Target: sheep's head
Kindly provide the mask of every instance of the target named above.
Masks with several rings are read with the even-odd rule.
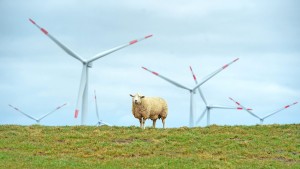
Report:
[[[131,94],[129,95],[133,98],[132,99],[133,104],[141,104],[142,101],[141,100],[146,96],[143,96],[137,93],[138,94],[133,95]]]

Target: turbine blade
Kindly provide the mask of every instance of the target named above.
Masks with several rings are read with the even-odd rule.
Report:
[[[261,118],[253,113],[247,108],[242,105],[241,104],[230,97],[228,98],[237,104],[237,105],[241,107],[245,110],[250,114],[255,117],[261,120]]]
[[[39,29],[47,36],[55,43],[67,53],[76,59],[82,62],[83,63],[85,62],[80,56],[68,48],[63,44],[55,38],[50,34],[49,33],[47,30],[39,26],[36,22],[31,19],[28,20],[33,24]]]
[[[37,121],[37,119],[25,113],[19,109],[9,104],[9,106],[18,112],[33,120]]]
[[[98,122],[101,124],[99,125],[103,124],[105,125],[112,126],[108,123],[106,123],[102,121]]]
[[[211,105],[208,107],[218,109],[237,109],[237,107],[226,106],[218,105]]]
[[[86,73],[88,68],[86,64],[84,65],[83,65],[81,77],[80,87],[79,88],[77,101],[76,106],[75,113],[74,117],[77,118],[79,113],[80,108],[79,110],[79,108],[81,104],[83,98],[83,94],[86,84]]]
[[[97,103],[96,90],[94,90],[94,93],[95,97],[94,95],[95,103],[96,113],[98,121],[100,121],[99,116]]]
[[[153,36],[154,35],[149,35],[147,36],[146,36],[142,38],[136,39],[124,44],[113,48],[108,50],[95,55],[96,56],[94,56],[89,60],[86,62],[92,62],[96,60],[109,54],[121,49],[134,44],[141,41],[149,38]]]
[[[216,105],[212,105],[208,106],[211,108],[222,109],[232,109],[243,110],[243,108],[241,107],[234,107],[230,106]],[[247,110],[251,110],[253,109],[247,108]]]
[[[143,69],[149,72],[150,72],[155,75],[163,79],[176,86],[180,88],[182,88],[190,91],[192,90],[188,88],[172,80],[170,80],[170,79],[165,77],[161,75],[156,72],[150,70],[144,67],[142,67]]]
[[[272,113],[271,113],[268,115],[262,118],[263,120],[275,114],[279,113],[279,112],[284,110],[298,103],[299,102],[295,102],[289,105],[284,106],[284,107],[279,109]]]
[[[207,110],[206,107],[203,112],[196,122],[197,125],[203,118]]]
[[[239,58],[236,59],[229,63],[223,66],[214,72],[210,75],[208,76],[197,85],[195,85],[197,86],[193,88],[193,92],[195,90],[207,81],[213,77],[220,72],[225,69],[230,65],[237,61]]]
[[[67,103],[63,103],[65,104],[59,106],[53,110],[46,114],[42,116],[38,119],[38,121],[42,120],[42,119],[51,114],[63,107],[67,105]]]
[[[201,89],[200,88],[199,86],[198,91],[200,95],[200,96],[207,107],[207,102],[205,98]],[[190,69],[194,80],[196,85],[198,84],[198,82],[196,76],[193,71],[192,67],[190,65]]]

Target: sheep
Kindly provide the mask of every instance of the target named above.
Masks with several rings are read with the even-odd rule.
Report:
[[[156,120],[162,118],[163,128],[165,128],[165,120],[167,116],[168,112],[167,102],[163,99],[158,97],[146,97],[137,93],[137,94],[134,95],[130,94],[132,98],[132,114],[133,114],[135,118],[139,119],[140,125],[140,127],[145,129],[145,122],[148,118],[152,120],[153,122],[153,126],[155,129],[156,125]]]

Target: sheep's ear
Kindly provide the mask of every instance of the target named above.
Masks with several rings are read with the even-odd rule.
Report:
[[[146,96],[141,96],[139,97],[144,98]]]
[[[135,97],[131,94],[130,95],[131,97]]]

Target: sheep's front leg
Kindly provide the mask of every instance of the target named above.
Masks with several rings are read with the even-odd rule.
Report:
[[[156,128],[156,120],[158,119],[154,119],[153,122],[153,128]]]
[[[145,128],[145,123],[146,119],[144,118],[142,118],[142,120],[143,126],[142,124],[143,128],[144,130]]]

